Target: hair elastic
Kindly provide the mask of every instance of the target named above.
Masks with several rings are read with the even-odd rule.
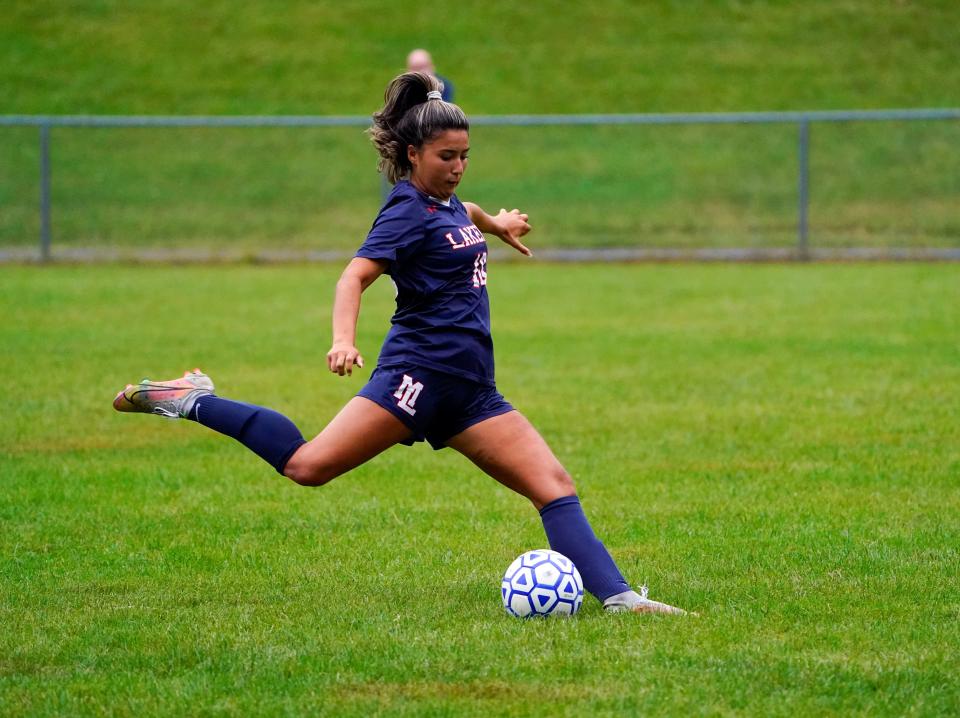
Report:
[[[432,90],[427,93],[427,100],[442,100],[442,93],[437,90]]]

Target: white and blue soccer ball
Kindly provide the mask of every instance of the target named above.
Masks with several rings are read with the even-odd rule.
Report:
[[[556,551],[541,549],[526,552],[514,560],[507,569],[502,580],[502,601],[507,612],[514,616],[523,618],[537,616],[562,615],[571,616],[579,610],[583,600],[583,583],[579,572],[571,560]]]

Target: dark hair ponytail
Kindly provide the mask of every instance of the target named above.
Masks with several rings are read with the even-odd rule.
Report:
[[[407,147],[411,145],[418,148],[444,130],[469,130],[469,123],[463,111],[456,105],[427,95],[433,93],[439,94],[443,86],[434,76],[419,72],[408,72],[397,77],[387,86],[384,99],[384,107],[373,115],[373,124],[368,133],[380,156],[378,169],[386,174],[388,180],[393,183],[408,176],[411,168],[407,155]]]

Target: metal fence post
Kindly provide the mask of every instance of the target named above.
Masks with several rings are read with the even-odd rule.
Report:
[[[40,260],[48,263],[51,259],[50,193],[50,126],[46,124],[40,124]]]
[[[809,120],[803,118],[799,124],[798,159],[798,241],[797,249],[800,260],[809,260],[808,227],[809,189]]]

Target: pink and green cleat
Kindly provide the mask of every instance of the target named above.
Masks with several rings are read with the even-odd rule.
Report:
[[[184,373],[183,378],[160,382],[153,382],[146,378],[136,385],[130,384],[122,391],[118,393],[113,402],[113,406],[117,411],[155,414],[171,418],[186,417],[199,397],[212,394],[214,390],[214,385],[211,379],[198,369]]]

